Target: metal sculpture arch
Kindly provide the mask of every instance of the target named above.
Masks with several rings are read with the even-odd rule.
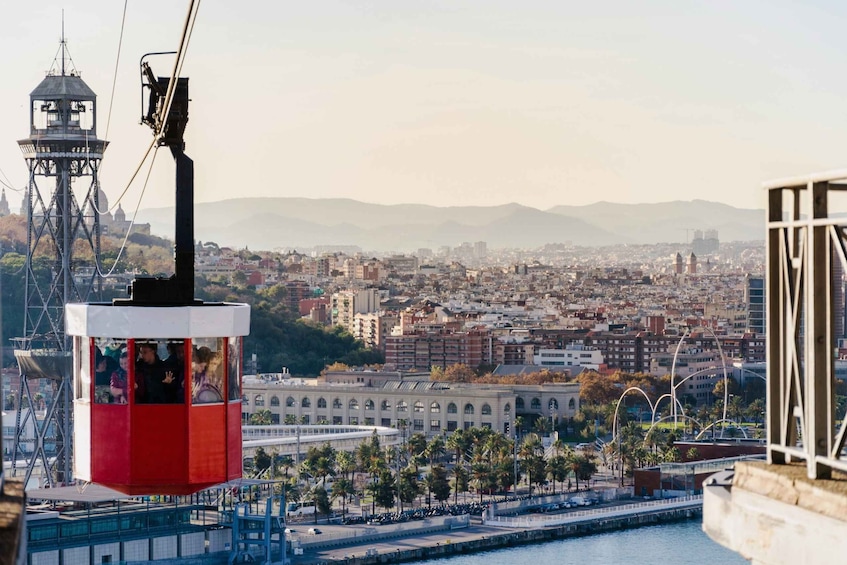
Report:
[[[676,400],[676,387],[674,383],[676,364],[680,348],[685,339],[690,336],[694,330],[704,330],[712,335],[715,341],[721,361],[721,365],[723,370],[724,394],[723,411],[723,419],[726,419],[728,399],[728,377],[726,365],[726,360],[718,337],[711,328],[704,326],[696,326],[686,330],[681,337],[676,347],[672,363],[671,374],[671,391],[674,401],[672,408],[675,427],[677,423]],[[687,375],[686,379],[694,375]]]

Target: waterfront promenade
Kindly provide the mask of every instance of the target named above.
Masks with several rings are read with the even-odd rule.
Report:
[[[361,544],[361,536],[354,533],[345,525],[349,537],[345,541],[332,526],[327,527],[327,540],[303,541],[303,554],[291,557],[291,563],[308,565],[343,562],[352,565],[369,565],[377,563],[411,561],[541,542],[565,537],[589,535],[595,533],[687,519],[700,516],[702,512],[702,496],[610,505],[606,507],[571,511],[558,514],[534,514],[529,516],[499,517],[483,520],[472,518],[465,528],[449,521],[441,528],[421,524],[420,530],[414,527],[397,530],[387,527],[382,538],[374,538]]]

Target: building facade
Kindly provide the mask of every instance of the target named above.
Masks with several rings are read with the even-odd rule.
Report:
[[[268,380],[245,378],[243,389],[244,399],[242,415],[245,422],[257,411],[270,410],[273,423],[282,423],[291,415],[296,422],[304,424],[327,423],[335,425],[369,425],[395,427],[404,423],[411,432],[421,432],[429,436],[474,427],[484,427],[504,432],[508,429],[507,423],[519,415],[529,424],[539,417],[558,419],[574,417],[579,409],[579,383],[535,385],[472,385],[414,380],[388,380],[368,386],[363,382],[352,384],[320,383],[312,379]]]

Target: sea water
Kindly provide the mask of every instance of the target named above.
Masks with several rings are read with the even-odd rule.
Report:
[[[421,562],[432,565],[491,565],[498,564],[521,565],[680,565],[740,565],[749,563],[739,555],[712,541],[701,529],[702,523],[698,519],[637,528],[553,541]]]

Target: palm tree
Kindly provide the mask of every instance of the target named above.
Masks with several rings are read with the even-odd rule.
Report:
[[[456,456],[456,465],[461,465],[464,459],[466,450],[469,443],[469,438],[466,437],[465,431],[461,429],[457,429],[448,437],[445,445],[447,449],[455,452]]]
[[[543,468],[544,462],[543,458],[539,455],[543,450],[541,439],[537,434],[529,434],[524,439],[524,441],[520,448],[519,453],[521,460],[521,468],[526,472],[531,496],[532,494],[532,486],[534,482],[540,484],[539,473],[540,471],[542,481],[544,473]]]
[[[347,497],[355,492],[353,482],[344,477],[335,481],[331,489],[332,499],[341,498],[342,502],[342,515],[346,514],[346,501]]]
[[[271,412],[267,409],[257,411],[250,416],[250,425],[270,425],[272,420],[271,419]]]
[[[453,483],[454,491],[454,504],[458,504],[458,492],[467,492],[468,488],[468,472],[460,465],[456,465],[453,470],[454,479]]]
[[[534,426],[535,432],[542,436],[546,436],[552,429],[552,425],[551,421],[547,418],[543,416],[539,416],[535,421]]]
[[[430,440],[426,447],[425,454],[428,459],[430,464],[434,464],[442,457],[446,450],[444,439],[442,435],[437,435]]]
[[[564,482],[567,478],[570,471],[569,460],[567,456],[556,454],[547,462],[547,473],[553,483],[553,494],[556,495],[556,481]]]
[[[581,479],[589,484],[591,476],[597,471],[597,468],[593,458],[584,454],[577,454],[572,458],[571,465],[571,470],[573,471],[576,481],[576,488],[579,489],[579,480]]]
[[[343,478],[347,479],[349,475],[353,472],[356,466],[356,462],[352,454],[346,451],[340,451],[336,453],[335,462],[337,473],[341,475]]]
[[[415,465],[416,469],[425,462],[426,456],[427,442],[425,434],[416,431],[409,439],[406,445],[406,448],[411,460]]]
[[[287,479],[289,474],[289,469],[293,466],[294,462],[292,457],[289,455],[282,455],[277,458],[277,464],[283,467],[284,471],[284,475]]]

